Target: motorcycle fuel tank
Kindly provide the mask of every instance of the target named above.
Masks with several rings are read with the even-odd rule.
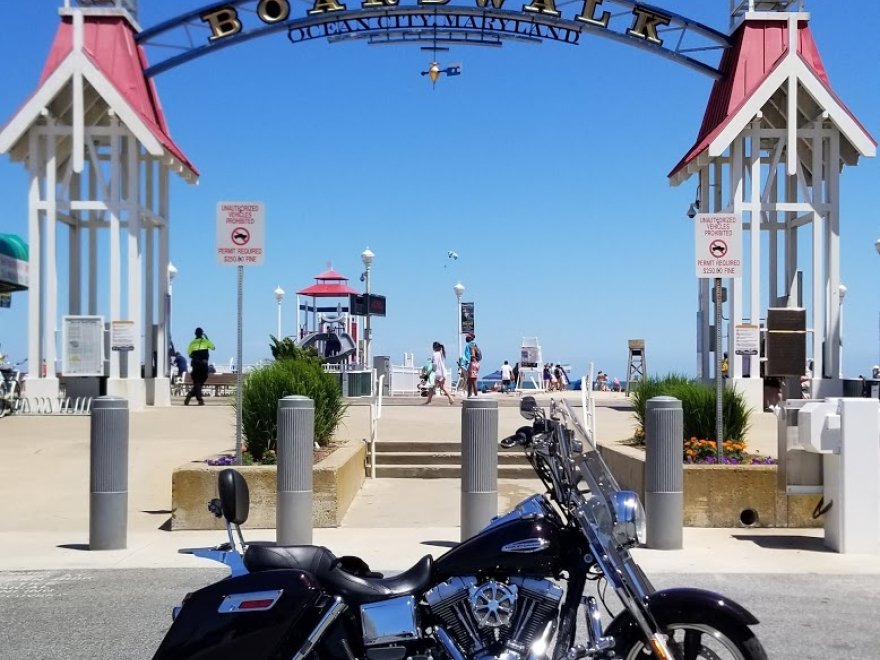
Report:
[[[311,574],[296,570],[274,570],[227,578],[188,595],[153,660],[242,660],[267,660],[278,657],[292,657],[315,626],[321,614],[317,605],[322,593]]]
[[[567,551],[565,539],[569,536],[555,520],[549,518],[505,516],[495,521],[479,533],[454,548],[437,559],[434,564],[435,575],[442,579],[453,576],[486,573],[501,573],[508,575],[548,576],[556,573]]]

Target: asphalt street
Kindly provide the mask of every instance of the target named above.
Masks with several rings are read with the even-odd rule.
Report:
[[[187,593],[226,575],[224,569],[202,569],[0,572],[0,657],[4,660],[42,660],[62,657],[66,660],[130,660],[151,658],[170,624],[170,610]],[[668,574],[650,576],[657,587],[694,586],[718,591],[748,607],[762,621],[755,630],[772,660],[877,660],[878,622],[880,615],[880,576],[745,574],[683,576]]]

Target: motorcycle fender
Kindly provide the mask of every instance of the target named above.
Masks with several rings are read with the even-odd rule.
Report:
[[[723,614],[746,626],[758,624],[758,619],[751,613],[738,603],[720,594],[706,590],[691,588],[673,588],[652,593],[646,599],[648,610],[655,616],[661,614],[664,621],[674,621],[677,612],[701,608]],[[606,636],[618,638],[631,628],[638,627],[629,611],[624,609],[609,625],[605,632]]]
[[[155,655],[153,660],[219,660],[234,659],[265,660],[278,657],[292,657],[318,622],[322,613],[322,592],[311,574],[300,570],[282,569],[248,574],[227,578],[188,595]]]

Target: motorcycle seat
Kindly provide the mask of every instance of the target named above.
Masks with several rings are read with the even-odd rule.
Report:
[[[388,578],[354,573],[345,569],[345,563],[341,564],[330,550],[322,546],[307,546],[249,545],[244,554],[244,564],[249,572],[257,572],[280,569],[296,569],[308,572],[315,576],[321,586],[329,593],[343,597],[350,606],[424,591],[431,583],[434,559],[428,554],[406,571]]]

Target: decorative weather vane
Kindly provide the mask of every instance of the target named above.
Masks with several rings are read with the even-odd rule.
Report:
[[[455,63],[443,69],[435,58],[430,64],[427,71],[422,71],[421,75],[430,77],[432,83],[432,87],[435,87],[437,82],[442,74],[446,74],[447,77],[460,75],[462,67],[460,63]],[[431,46],[423,46],[420,50],[427,51],[432,51],[435,55],[439,52],[447,52],[449,48],[437,46],[437,27],[435,22],[433,29],[433,37]]]
[[[432,86],[434,86],[442,74],[446,74],[448,76],[456,76],[461,74],[462,65],[459,63],[454,64],[442,69],[437,61],[432,61],[427,71],[420,72],[422,76],[428,75],[432,82]]]

